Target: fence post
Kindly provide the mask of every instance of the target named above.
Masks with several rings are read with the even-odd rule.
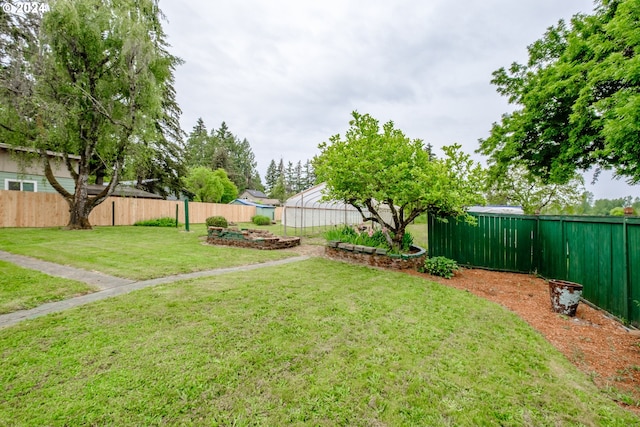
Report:
[[[186,199],[184,200],[185,208],[185,231],[187,232],[191,231],[189,229],[189,216],[188,199]]]
[[[179,204],[176,204],[175,214],[175,218],[176,222],[175,223],[177,229],[179,226]]]
[[[115,201],[112,201],[112,226],[115,226]]]
[[[623,237],[623,269],[624,273],[623,282],[623,300],[625,303],[623,306],[623,319],[629,320],[630,313],[632,313],[631,305],[633,302],[630,297],[632,293],[631,294],[629,275],[629,264],[628,235],[627,218],[626,215],[623,219],[622,227]]]

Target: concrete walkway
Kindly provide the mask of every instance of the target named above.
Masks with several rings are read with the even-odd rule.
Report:
[[[310,256],[300,256],[262,263],[173,275],[144,281],[136,281],[120,278],[67,266],[57,264],[11,253],[0,251],[0,260],[10,262],[22,267],[42,272],[54,276],[80,281],[97,287],[100,291],[61,301],[46,303],[32,309],[19,311],[0,315],[0,328],[12,326],[24,320],[31,319],[108,298],[128,293],[135,290],[157,285],[170,283],[181,280],[213,276],[242,271],[248,271],[271,266],[283,265],[308,259]]]

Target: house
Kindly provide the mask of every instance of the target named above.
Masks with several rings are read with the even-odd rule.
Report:
[[[36,150],[25,148],[18,148],[0,142],[0,189],[17,191],[58,193],[47,180],[44,174],[44,169]],[[54,175],[58,181],[68,192],[73,193],[75,189],[75,183],[65,164],[61,153],[46,151],[50,158],[50,162]],[[128,186],[118,184],[112,196],[162,199],[161,196]],[[89,185],[88,194],[93,196],[98,194],[105,188],[99,185]],[[68,155],[72,163],[76,168],[80,157],[75,155]]]
[[[0,143],[0,189],[5,190],[25,191],[34,192],[57,192],[49,183],[44,174],[44,169],[36,151],[28,148],[17,148],[7,144]],[[47,151],[52,169],[54,175],[62,186],[70,192],[74,191],[75,183],[63,161],[63,154]],[[71,162],[76,164],[80,158],[79,156],[69,155]]]
[[[272,205],[265,205],[254,202],[246,199],[241,199],[239,198],[229,203],[235,205],[254,206],[256,209],[256,215],[265,216],[269,218],[273,221],[275,221],[275,213],[276,207]]]
[[[130,197],[135,198],[158,199],[164,199],[160,195],[145,191],[128,185],[118,184],[114,190],[111,196],[114,197]],[[97,195],[104,190],[104,186],[95,184],[91,184],[93,185],[88,185],[87,192],[90,195]]]
[[[259,204],[268,205],[278,206],[282,203],[277,199],[271,199],[266,196],[262,191],[256,190],[250,190],[246,190],[238,196],[238,199],[243,199],[252,201]]]

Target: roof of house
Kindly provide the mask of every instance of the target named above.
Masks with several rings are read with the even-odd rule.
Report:
[[[245,192],[252,196],[252,197],[266,199],[268,197],[262,191],[256,190],[247,189]]]
[[[253,206],[263,208],[275,208],[275,206],[271,205],[267,205],[254,202],[247,199],[236,199],[233,201],[229,203],[232,204],[239,204],[249,206]]]
[[[142,190],[132,187],[118,184],[116,187],[112,195],[112,196],[121,197],[147,198],[152,199],[163,199],[163,197],[159,195]],[[87,186],[87,190],[89,195],[96,195],[103,191],[105,187],[101,185],[92,184]]]
[[[14,146],[9,144],[4,143],[0,143],[0,148],[5,149],[9,151],[17,151],[34,153],[38,153],[38,150],[34,149],[34,148]],[[45,151],[49,156],[56,157],[63,157],[63,153],[56,152],[48,150]],[[79,160],[81,157],[77,155],[67,154],[69,159]]]

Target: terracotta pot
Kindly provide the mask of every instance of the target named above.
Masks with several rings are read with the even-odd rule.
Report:
[[[552,279],[548,281],[549,285],[550,296],[552,309],[554,312],[570,316],[575,316],[582,292],[583,286],[579,284],[562,280]]]

